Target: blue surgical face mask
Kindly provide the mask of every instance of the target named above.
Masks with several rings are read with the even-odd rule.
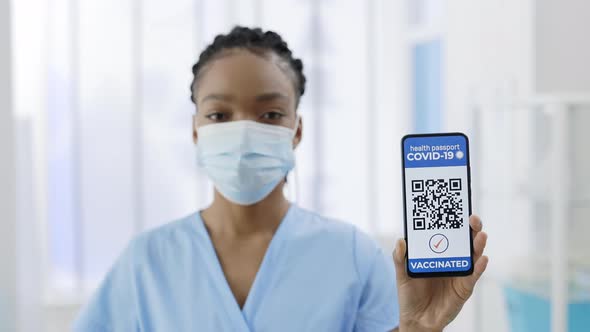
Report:
[[[293,169],[295,162],[293,147],[293,140],[296,130],[282,126],[265,124],[252,121],[232,121],[201,126],[198,130],[197,153],[198,164],[206,173],[220,193],[231,202],[242,205],[250,205],[260,201],[270,194],[289,171]]]

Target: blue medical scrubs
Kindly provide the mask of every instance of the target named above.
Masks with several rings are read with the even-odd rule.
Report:
[[[389,255],[385,255],[371,239],[352,225],[324,218],[292,204],[273,237],[242,309],[238,305],[225,278],[213,245],[199,212],[144,233],[134,239],[114,265],[92,299],[82,311],[74,325],[74,331],[163,331],[267,332],[286,331],[358,331],[383,332],[393,330],[398,324],[398,309],[393,262]]]

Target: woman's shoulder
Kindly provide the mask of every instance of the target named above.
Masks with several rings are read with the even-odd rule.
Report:
[[[200,220],[199,211],[191,212],[191,213],[179,218],[173,219],[158,226],[145,230],[138,235],[138,237],[152,240],[156,239],[172,237],[183,236],[187,235],[191,233],[195,232],[196,227],[195,227]]]
[[[294,233],[296,237],[316,238],[324,243],[335,246],[347,249],[351,249],[359,264],[365,264],[370,263],[381,250],[377,242],[368,234],[357,226],[350,222],[335,218],[323,216],[315,212],[302,208],[298,207],[295,216],[295,220],[296,225]]]
[[[330,234],[339,237],[347,238],[350,241],[360,242],[364,245],[376,245],[376,243],[368,234],[353,223],[341,219],[325,216],[307,209],[296,206],[296,211],[294,214],[295,222],[300,226],[299,229],[303,232],[325,236]]]
[[[193,246],[193,242],[199,238],[199,234],[197,224],[199,220],[197,211],[183,217],[167,222],[163,224],[143,231],[132,238],[125,253],[133,256],[137,262],[141,262],[145,257],[152,258],[159,256],[164,255],[171,251],[179,253],[185,248]]]

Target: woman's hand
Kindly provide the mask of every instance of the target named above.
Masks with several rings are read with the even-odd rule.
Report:
[[[482,224],[480,218],[472,215],[469,220],[473,235],[474,261],[474,270],[472,275],[464,277],[419,278],[410,278],[407,274],[405,263],[406,244],[404,239],[399,240],[393,253],[397,277],[397,283],[400,311],[400,332],[413,331],[440,331],[454,319],[473,292],[476,283],[485,270],[488,262],[488,257],[483,255],[488,235],[482,231]]]

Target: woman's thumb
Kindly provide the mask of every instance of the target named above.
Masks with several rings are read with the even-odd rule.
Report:
[[[393,258],[395,266],[396,273],[398,284],[409,279],[409,277],[407,274],[405,265],[406,247],[406,241],[403,239],[399,239],[396,244],[393,254]]]

